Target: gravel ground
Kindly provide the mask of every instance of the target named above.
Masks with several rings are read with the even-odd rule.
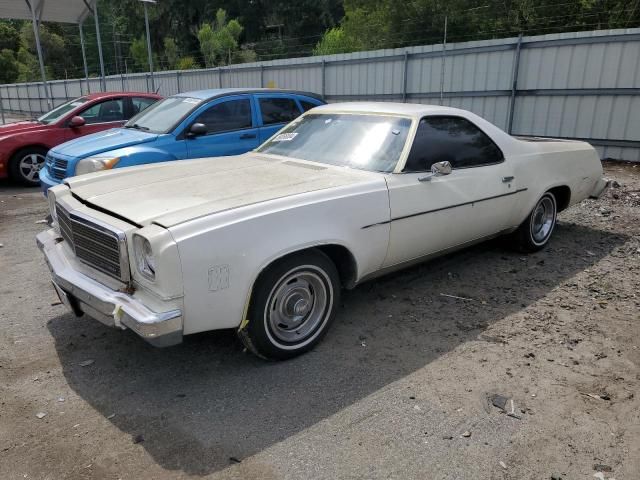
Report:
[[[505,249],[500,241],[491,242],[361,286],[346,294],[337,321],[321,345],[315,351],[286,363],[265,363],[243,352],[231,331],[191,336],[182,345],[162,350],[152,348],[128,332],[115,331],[85,317],[76,319],[57,303],[46,267],[33,241],[47,208],[39,192],[0,184],[0,470],[1,479],[166,479],[181,478],[290,479],[607,479],[638,480],[640,469],[640,279],[640,165],[607,163],[606,174],[620,183],[599,201],[587,201],[562,213],[552,243],[543,251],[526,257]]]

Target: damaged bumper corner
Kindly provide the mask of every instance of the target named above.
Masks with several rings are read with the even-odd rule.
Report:
[[[181,343],[183,335],[183,318],[181,309],[173,309],[162,312],[154,312],[133,296],[110,288],[75,270],[67,258],[59,237],[53,229],[39,234],[36,239],[38,247],[43,253],[51,273],[54,286],[62,302],[78,315],[84,313],[106,325],[114,327],[129,328],[152,345],[162,347]]]
[[[611,185],[612,181],[608,179],[604,178],[600,178],[596,183],[592,192],[589,198],[594,199],[599,199],[606,191]]]

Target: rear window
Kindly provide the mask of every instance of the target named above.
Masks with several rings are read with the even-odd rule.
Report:
[[[287,123],[298,117],[301,113],[295,101],[291,98],[282,98],[259,98],[259,102],[262,118],[263,125],[267,125],[281,123]]]

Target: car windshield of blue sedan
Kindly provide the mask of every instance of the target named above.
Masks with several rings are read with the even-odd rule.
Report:
[[[84,97],[80,97],[62,104],[45,114],[37,118],[38,122],[48,125],[57,121],[64,116],[69,112],[82,105],[88,101],[88,99]]]
[[[395,168],[404,147],[411,124],[411,119],[401,117],[365,114],[326,113],[328,114],[308,114],[292,122],[259,148],[258,152],[371,171],[390,172]]]
[[[124,126],[126,128],[131,128],[153,133],[167,133],[171,130],[191,111],[201,104],[202,100],[195,98],[178,96],[174,97],[170,97],[155,103],[129,120]]]

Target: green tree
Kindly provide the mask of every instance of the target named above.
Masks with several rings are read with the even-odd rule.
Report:
[[[200,45],[200,49],[203,55],[206,67],[210,67],[218,65],[224,65],[230,63],[232,56],[238,48],[238,40],[243,30],[243,28],[238,21],[234,19],[227,22],[227,17],[226,13],[223,9],[219,9],[216,14],[216,20],[214,25],[206,24],[202,25],[198,31],[197,35]]]
[[[175,69],[179,58],[178,48],[174,38],[170,37],[165,37],[163,42],[164,46],[164,54],[166,61],[166,65],[167,69]]]
[[[9,49],[5,48],[0,51],[0,83],[13,83],[18,79],[20,72],[20,65],[17,61],[15,53]]]
[[[192,56],[186,56],[179,59],[176,64],[176,69],[179,70],[184,70],[195,69],[200,68],[200,66]]]
[[[19,31],[10,23],[6,21],[0,21],[0,50],[4,50],[7,49],[15,53],[19,48],[21,44],[21,40]]]
[[[130,55],[133,60],[135,68],[141,71],[145,71],[149,69],[147,46],[144,37],[141,37],[134,40],[131,44],[129,51]]]

